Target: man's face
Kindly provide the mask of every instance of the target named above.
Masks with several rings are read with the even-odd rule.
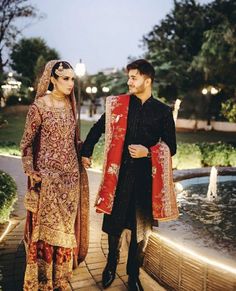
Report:
[[[127,84],[129,88],[129,93],[132,94],[136,95],[141,93],[141,94],[145,92],[146,87],[147,87],[149,82],[147,82],[147,78],[145,75],[141,75],[137,69],[132,69],[134,70],[130,70],[128,74],[128,79]]]

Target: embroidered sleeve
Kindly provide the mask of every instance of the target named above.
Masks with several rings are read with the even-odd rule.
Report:
[[[29,173],[33,171],[34,171],[33,164],[33,149],[32,147],[34,139],[39,129],[41,122],[41,118],[38,107],[34,104],[30,106],[29,111],[27,115],[25,127],[22,139],[20,145],[23,167],[25,173]]]

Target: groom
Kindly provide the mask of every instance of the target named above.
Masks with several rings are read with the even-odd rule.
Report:
[[[143,290],[139,277],[139,253],[141,246],[140,242],[144,240],[147,233],[151,228],[152,219],[172,219],[178,216],[175,198],[173,191],[165,191],[173,195],[167,199],[161,196],[165,189],[172,185],[169,181],[171,170],[170,156],[175,154],[176,149],[175,125],[173,120],[171,108],[152,97],[152,86],[155,74],[153,66],[143,58],[127,64],[129,95],[113,96],[108,97],[106,103],[106,112],[91,129],[82,147],[82,162],[86,168],[90,167],[93,150],[101,135],[105,132],[105,153],[104,172],[96,204],[97,212],[104,213],[102,230],[108,234],[109,251],[106,266],[103,272],[102,281],[104,289],[109,287],[113,282],[119,257],[119,244],[122,231],[126,228],[131,229],[131,240],[129,248],[127,265],[128,283],[130,290]],[[167,174],[160,175],[161,171],[155,169],[163,169]],[[170,205],[164,204],[165,199],[171,201]],[[160,191],[154,194],[153,190]]]

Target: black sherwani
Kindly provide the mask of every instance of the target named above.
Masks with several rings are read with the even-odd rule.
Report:
[[[171,108],[151,96],[148,100],[142,104],[141,100],[134,95],[131,94],[128,115],[127,128],[123,151],[122,158],[117,187],[115,195],[114,203],[111,215],[104,214],[103,227],[103,231],[109,234],[116,235],[120,235],[124,228],[132,229],[136,227],[136,213],[139,213],[145,220],[151,220],[152,212],[151,187],[152,180],[151,171],[151,160],[148,158],[141,158],[135,159],[130,156],[128,149],[129,144],[140,144],[148,148],[155,145],[160,139],[166,143],[169,147],[172,155],[176,153],[176,146],[175,125],[173,120]],[[105,131],[105,115],[104,113],[95,125],[91,129],[82,147],[82,156],[89,157],[91,156],[95,145],[101,136]]]

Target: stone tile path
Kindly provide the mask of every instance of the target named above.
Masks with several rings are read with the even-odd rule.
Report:
[[[20,158],[0,156],[0,169],[10,174],[16,181],[18,189],[18,200],[15,205],[15,209],[12,214],[11,219],[10,231],[8,233],[0,243],[0,291],[18,291],[22,290],[23,279],[25,267],[25,253],[23,241],[23,232],[24,228],[25,212],[23,204],[23,199],[26,187],[26,178],[21,167],[21,162]],[[101,279],[101,275],[106,263],[107,247],[107,235],[101,232],[102,219],[102,215],[95,213],[93,206],[100,179],[100,173],[89,171],[90,197],[90,241],[88,254],[84,262],[78,268],[73,271],[73,276],[70,282],[72,290],[84,290],[89,291],[102,290]],[[105,290],[112,291],[123,291],[127,290],[126,260],[128,251],[124,250],[121,253],[121,258],[117,270],[117,275],[111,287]],[[164,291],[164,289],[148,275],[142,269],[140,277],[145,291]],[[6,227],[7,225],[2,226],[4,227],[0,227],[0,236]]]

